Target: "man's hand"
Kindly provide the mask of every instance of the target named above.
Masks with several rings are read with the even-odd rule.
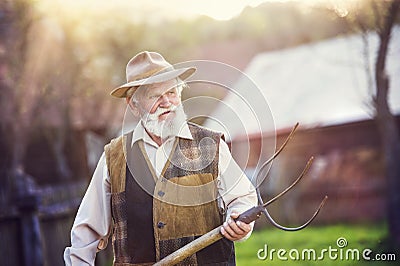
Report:
[[[234,219],[238,217],[240,215],[237,213],[232,212],[227,222],[224,222],[223,226],[221,228],[221,234],[226,238],[232,241],[236,241],[241,239],[247,235],[251,230],[251,225],[239,221],[235,222]]]

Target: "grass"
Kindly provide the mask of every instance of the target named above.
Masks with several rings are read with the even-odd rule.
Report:
[[[377,254],[394,254],[396,251],[386,245],[385,241],[387,234],[387,228],[385,224],[375,224],[373,225],[333,225],[327,226],[309,227],[297,232],[287,232],[274,228],[270,228],[254,231],[252,235],[246,242],[236,243],[236,256],[238,265],[266,265],[270,266],[281,265],[372,265],[382,266],[391,265],[399,265],[400,260],[399,253],[395,254],[395,261],[379,262],[375,260],[367,261],[362,258],[362,253],[364,249],[371,249],[372,253],[368,256],[372,258]],[[337,241],[340,237],[345,238],[347,242],[346,246],[342,248],[338,248]],[[308,259],[309,249],[315,250],[316,255],[314,260],[313,255]],[[283,249],[282,257],[288,260],[279,259],[277,252],[278,249]],[[328,251],[321,253],[324,248],[328,250],[331,246],[331,258],[337,255],[337,259],[331,259]],[[265,260],[258,259],[257,252],[262,249],[268,252],[260,251],[260,256],[266,256]],[[357,255],[350,251],[359,252],[360,259],[357,261]],[[303,253],[306,259],[302,259]],[[275,251],[270,255],[273,248]],[[297,258],[296,249],[298,252],[298,260]],[[342,253],[342,259],[339,257]]]

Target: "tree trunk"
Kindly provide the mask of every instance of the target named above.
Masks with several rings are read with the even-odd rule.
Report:
[[[388,222],[391,240],[396,247],[400,247],[400,166],[399,162],[400,154],[400,137],[395,117],[391,112],[388,103],[389,81],[385,67],[389,41],[391,32],[400,4],[400,0],[396,0],[391,3],[382,28],[378,31],[380,42],[376,63],[375,76],[376,80],[375,117],[380,134],[386,169],[386,175],[388,187]]]

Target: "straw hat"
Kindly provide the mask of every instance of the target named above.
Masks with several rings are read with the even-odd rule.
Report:
[[[169,63],[159,53],[144,51],[134,56],[128,63],[126,67],[126,75],[127,83],[124,84],[114,89],[111,93],[112,96],[122,98],[126,97],[126,93],[130,88],[145,85],[167,81],[178,77],[183,81],[192,75],[196,71],[195,67],[182,68],[176,69]]]

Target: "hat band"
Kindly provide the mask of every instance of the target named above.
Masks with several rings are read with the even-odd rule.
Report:
[[[156,74],[160,74],[166,72],[174,70],[175,69],[171,66],[166,67],[162,68],[151,69],[139,75],[134,76],[134,79],[127,79],[128,84],[130,82],[136,81],[149,78],[154,75]]]

